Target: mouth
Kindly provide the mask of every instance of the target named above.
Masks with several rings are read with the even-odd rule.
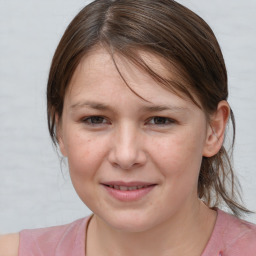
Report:
[[[150,185],[146,185],[132,186],[127,186],[111,185],[103,184],[106,186],[110,188],[122,191],[130,191],[139,190],[145,188],[147,188],[151,186],[154,186],[155,184]]]
[[[147,195],[155,188],[157,184],[148,183],[142,182],[130,182],[126,183],[124,182],[120,182],[116,181],[118,182],[113,182],[101,183],[110,196],[115,199],[119,201],[127,202],[136,201],[143,198]]]

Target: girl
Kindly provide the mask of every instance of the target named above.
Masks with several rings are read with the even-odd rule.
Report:
[[[232,256],[256,254],[256,226],[221,211],[217,207],[223,202],[236,216],[250,212],[237,201],[239,194],[236,188],[233,172],[227,152],[223,145],[226,126],[230,118],[234,125],[233,113],[227,102],[228,94],[226,68],[219,45],[211,29],[201,18],[183,6],[171,0],[96,0],[83,9],[69,25],[60,42],[53,58],[47,89],[48,124],[51,137],[62,153],[68,159],[70,174],[75,189],[81,200],[92,210],[93,215],[66,225],[48,228],[22,231],[18,234],[3,236],[0,241],[0,255],[6,256],[15,255],[55,255],[59,256],[70,255],[147,255]]]

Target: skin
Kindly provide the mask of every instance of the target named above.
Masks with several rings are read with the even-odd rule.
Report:
[[[81,61],[74,74],[65,96],[63,112],[62,117],[56,117],[58,123],[57,134],[61,152],[68,160],[71,178],[75,189],[80,198],[94,213],[87,231],[86,256],[101,255],[109,256],[144,255],[176,256],[183,255],[197,256],[201,254],[209,239],[215,224],[216,212],[210,209],[199,200],[197,194],[197,183],[202,157],[215,155],[223,144],[224,133],[229,114],[228,102],[223,101],[219,103],[217,110],[210,118],[210,123],[203,111],[185,97],[182,98],[158,85],[153,79],[123,58],[116,56],[117,65],[125,80],[136,94],[130,90],[120,76],[107,51],[102,48],[95,48]],[[113,198],[102,184],[109,181],[139,181],[155,184],[152,190],[146,195],[138,200],[125,202]],[[0,255],[7,256],[17,255],[18,235],[0,237],[0,245],[8,241],[8,246],[3,249],[0,247]],[[175,80],[175,72],[166,71],[156,57],[146,53],[142,53],[148,65],[161,74],[172,76]]]
[[[74,186],[81,200],[95,213],[88,228],[87,255],[199,255],[203,250],[211,234],[216,218],[216,212],[203,205],[197,198],[197,183],[202,157],[216,154],[222,144],[225,127],[229,113],[227,102],[221,102],[216,113],[211,118],[211,124],[207,121],[205,113],[188,99],[182,98],[159,86],[153,79],[123,58],[116,56],[116,62],[121,73],[125,80],[136,94],[129,89],[118,73],[108,52],[101,48],[97,48],[82,60],[74,75],[65,98],[63,114],[59,123],[59,143],[62,154],[68,158],[71,178]],[[123,202],[111,197],[102,184],[108,181],[141,181],[156,184],[150,192],[140,200],[129,202]],[[143,53],[145,61],[158,72],[166,73],[159,60],[152,55]]]
[[[0,255],[3,256],[18,256],[19,238],[19,234],[8,234],[6,235],[0,235]]]

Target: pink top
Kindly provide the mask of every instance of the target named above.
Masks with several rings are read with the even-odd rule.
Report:
[[[89,217],[80,219],[70,224],[54,227],[30,230],[24,230],[20,232],[20,237],[19,256],[85,256],[85,251],[86,231]],[[200,256],[256,256],[256,225],[236,218],[220,210],[217,210],[218,214],[214,229],[210,239],[202,255]]]

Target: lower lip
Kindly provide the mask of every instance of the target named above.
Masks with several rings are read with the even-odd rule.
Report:
[[[130,190],[124,191],[120,190],[109,187],[105,185],[104,186],[105,188],[111,196],[118,200],[126,202],[135,201],[140,199],[147,195],[150,191],[152,191],[155,186],[156,185],[152,185],[144,188],[128,191]]]

